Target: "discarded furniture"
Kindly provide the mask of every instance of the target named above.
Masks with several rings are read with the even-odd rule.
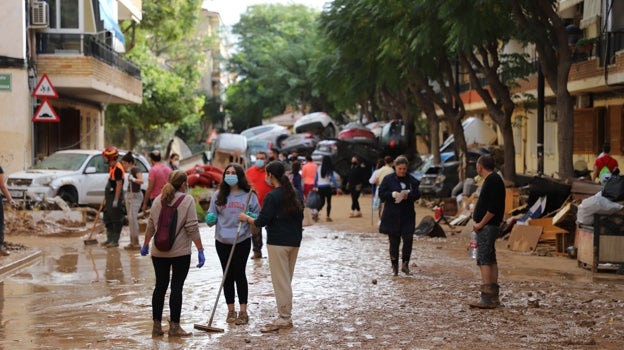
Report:
[[[593,231],[591,227],[583,226],[577,227],[575,241],[575,245],[578,249],[577,254],[578,265],[582,267],[590,268],[592,272],[597,272],[600,264],[612,263],[613,264],[624,264],[624,211],[617,214],[605,215],[595,215]]]

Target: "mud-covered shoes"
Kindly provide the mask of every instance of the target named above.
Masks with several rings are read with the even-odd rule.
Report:
[[[233,323],[235,322],[237,318],[237,314],[235,310],[229,310],[227,315],[226,322],[229,323]]]
[[[248,324],[249,320],[249,317],[247,312],[245,311],[240,311],[238,314],[238,316],[235,321],[235,324],[238,325],[244,325]]]
[[[288,329],[293,327],[292,319],[288,318],[278,317],[278,318],[271,322],[265,325],[261,330],[262,333],[266,333],[279,331],[281,329]]]

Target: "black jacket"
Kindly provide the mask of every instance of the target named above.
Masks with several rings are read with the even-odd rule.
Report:
[[[395,173],[385,176],[379,188],[379,198],[385,203],[380,223],[379,232],[384,234],[397,235],[414,232],[415,224],[415,217],[414,202],[420,198],[419,185],[419,181],[408,174],[408,175],[400,179]],[[404,189],[409,189],[408,198],[396,204],[395,200],[392,196],[392,192],[399,192]]]
[[[356,166],[351,165],[347,178],[347,189],[350,191],[361,190],[364,185],[368,183],[368,178],[369,178],[367,166],[363,164],[359,164]]]

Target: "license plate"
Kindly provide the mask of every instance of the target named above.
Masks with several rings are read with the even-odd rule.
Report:
[[[10,194],[13,199],[22,199],[24,195],[24,192],[22,191],[9,191]]]

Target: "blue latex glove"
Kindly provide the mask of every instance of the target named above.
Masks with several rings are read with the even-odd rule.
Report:
[[[257,214],[254,213],[250,211],[246,211],[248,212],[244,213],[254,219],[258,218],[257,217]]]
[[[217,215],[212,212],[209,212],[205,217],[205,221],[208,225],[212,225],[216,223],[217,219]]]
[[[149,245],[145,245],[141,247],[140,252],[141,256],[147,256],[149,252]]]
[[[200,268],[204,265],[205,261],[205,259],[203,249],[200,249],[198,252],[198,263],[196,267],[199,268]]]

